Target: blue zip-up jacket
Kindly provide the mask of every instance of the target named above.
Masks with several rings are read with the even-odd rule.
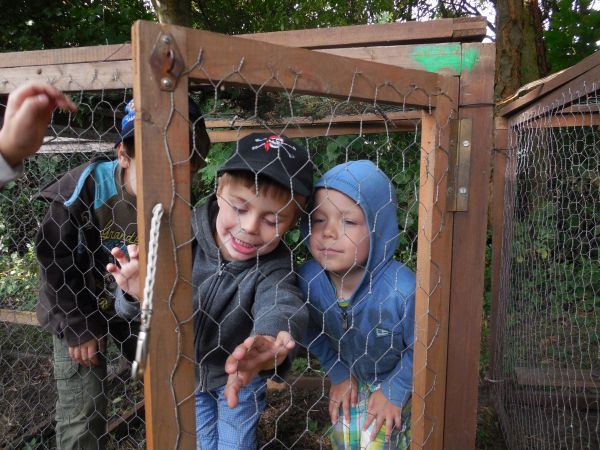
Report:
[[[353,375],[359,382],[378,385],[388,400],[397,406],[403,407],[412,393],[413,343],[415,304],[415,275],[410,269],[392,258],[398,244],[397,202],[394,188],[387,176],[370,161],[361,160],[341,164],[328,171],[315,186],[315,190],[322,188],[335,189],[356,201],[362,209],[370,229],[370,250],[363,278],[350,299],[347,308],[339,306],[334,286],[323,268],[313,259],[301,266],[299,273],[299,283],[309,306],[310,322],[305,343],[310,353],[316,355],[332,383],[338,384]],[[304,236],[310,236],[308,223],[304,223],[301,228]]]

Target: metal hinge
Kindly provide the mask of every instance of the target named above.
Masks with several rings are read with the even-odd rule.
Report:
[[[180,52],[172,35],[163,31],[159,36],[150,57],[150,64],[153,69],[155,77],[159,82],[161,91],[172,91],[176,88],[177,81],[184,68],[184,63]]]
[[[470,172],[470,162],[472,142],[472,119],[457,119],[450,122],[450,146],[449,177],[447,191],[447,211],[467,211],[468,207]]]

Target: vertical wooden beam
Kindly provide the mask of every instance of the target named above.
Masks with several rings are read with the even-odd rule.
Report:
[[[162,202],[165,212],[161,223],[153,304],[153,312],[148,345],[148,357],[144,381],[146,406],[147,448],[158,450],[178,448],[195,449],[194,402],[194,371],[192,311],[192,291],[190,281],[192,259],[190,241],[191,237],[190,186],[188,126],[184,118],[188,112],[188,81],[186,77],[180,77],[173,92],[160,91],[160,80],[155,75],[150,63],[150,56],[159,37],[164,30],[170,32],[179,49],[186,50],[186,33],[148,22],[136,22],[132,30],[134,71],[134,95],[136,114],[135,124],[138,224],[141,250],[140,257],[141,279],[145,279],[150,223],[153,206]],[[175,108],[180,114],[171,114]]]
[[[504,116],[495,120],[495,147],[493,173],[492,212],[492,286],[492,299],[490,317],[490,379],[500,379],[496,366],[497,358],[503,354],[501,337],[498,328],[499,316],[504,311],[500,306],[500,294],[502,251],[504,234],[505,190],[506,171],[507,165],[509,132],[508,121]]]
[[[475,448],[477,417],[482,310],[483,303],[487,216],[490,174],[490,162],[493,145],[493,128],[495,51],[493,44],[462,44],[463,55],[478,55],[476,62],[469,71],[464,64],[460,79],[459,118],[472,120],[470,171],[468,191],[469,197],[467,211],[454,213],[452,256],[452,279],[451,284],[448,341],[448,357],[445,412],[444,450],[467,450]]]
[[[419,218],[414,356],[414,366],[413,370],[414,388],[412,403],[412,438],[411,449],[443,449],[445,387],[448,329],[448,316],[451,274],[452,214],[446,211],[446,192],[448,176],[450,137],[449,118],[456,118],[458,101],[458,79],[454,77],[440,77],[439,87],[444,94],[438,100],[438,106],[432,114],[423,113],[422,126],[419,202]]]

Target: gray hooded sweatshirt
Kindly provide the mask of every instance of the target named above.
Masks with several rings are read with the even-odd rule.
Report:
[[[292,263],[293,259],[292,253],[283,241],[273,252],[247,261],[224,261],[214,240],[215,221],[218,209],[216,195],[211,195],[205,204],[196,208],[193,213],[192,222],[195,244],[193,252],[193,269],[192,273],[196,363],[198,390],[209,391],[224,385],[228,379],[223,367],[229,354],[250,335],[267,335],[275,337],[279,331],[287,331],[299,343],[307,326],[308,316],[302,293],[298,287]],[[140,310],[130,308],[131,302],[126,303],[123,296],[118,296],[117,311],[120,315],[130,318]],[[290,366],[293,356],[291,352],[287,358],[276,370],[260,374],[264,376],[283,376]]]

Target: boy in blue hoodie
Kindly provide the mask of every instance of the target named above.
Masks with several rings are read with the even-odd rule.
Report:
[[[392,259],[398,243],[397,205],[394,187],[386,175],[371,162],[362,160],[344,163],[328,171],[315,186],[314,207],[310,217],[310,224],[304,224],[303,231],[309,238],[309,246],[313,258],[302,266],[299,273],[300,284],[309,305],[310,323],[306,344],[309,352],[317,356],[323,369],[331,381],[329,411],[333,426],[330,437],[333,449],[408,449],[410,437],[410,400],[412,387],[415,274],[404,265]]]

